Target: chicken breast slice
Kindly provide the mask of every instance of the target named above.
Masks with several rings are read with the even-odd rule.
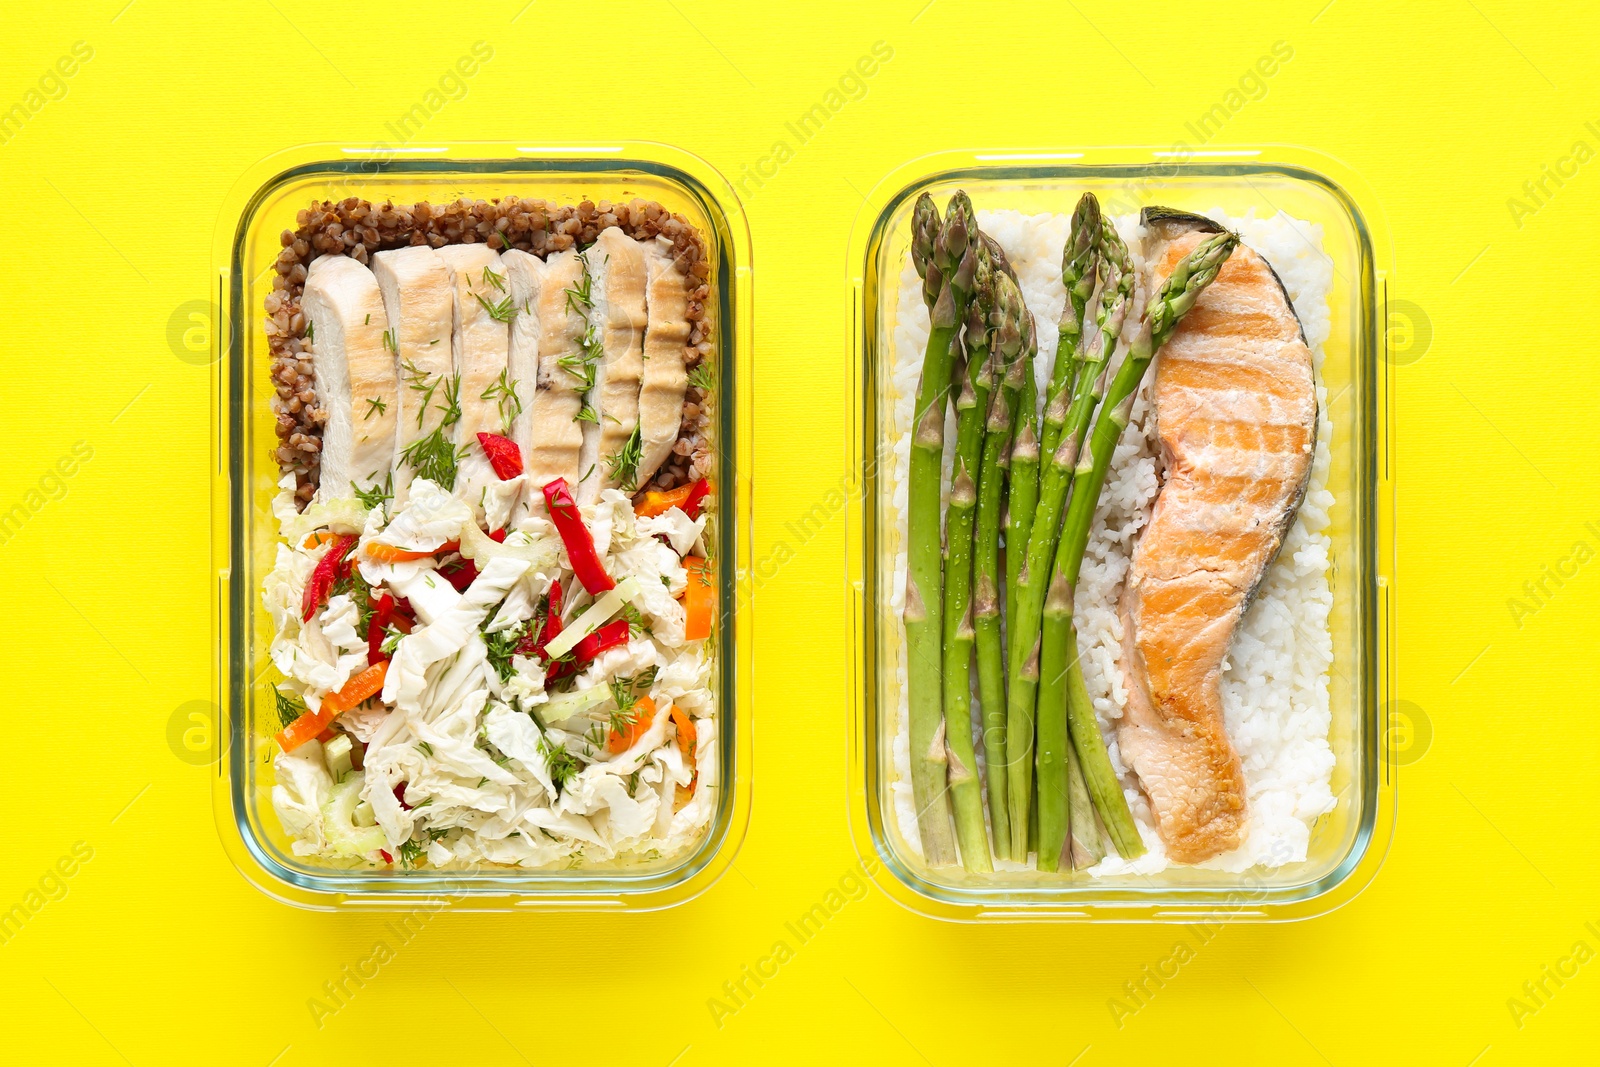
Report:
[[[510,321],[514,312],[502,257],[482,244],[446,245],[436,251],[451,273],[454,305],[453,351],[459,418],[454,426],[458,461],[453,493],[472,508],[477,519],[483,520],[490,491],[499,492],[498,480],[477,437],[480,432],[509,436],[516,413],[515,387],[509,372]]]
[[[439,428],[446,412],[445,389],[454,372],[452,342],[454,307],[453,287],[449,269],[431,246],[419,245],[375,253],[371,266],[382,295],[388,321],[390,355],[397,368],[398,386],[393,497],[396,507],[406,502],[414,471],[405,451]]]
[[[386,311],[373,271],[348,256],[337,254],[317,257],[308,270],[300,308],[307,318],[316,395],[325,415],[318,500],[332,500],[386,484],[392,468],[396,444],[397,380],[393,356],[385,343]]]
[[[643,246],[615,226],[604,230],[584,255],[590,280],[590,321],[598,331],[602,355],[595,369],[595,383],[585,399],[597,421],[584,426],[580,466],[583,471],[577,496],[579,504],[595,502],[604,488],[618,488],[631,493],[638,487],[638,464],[641,453],[639,434],[639,398],[644,359],[643,346],[647,276]]]
[[[639,404],[641,453],[635,486],[646,485],[669,455],[678,437],[687,383],[686,370],[686,350],[691,328],[687,320],[690,281],[674,258],[670,239],[659,237],[645,247],[648,282],[646,297],[647,322],[644,338],[644,357]]]
[[[557,252],[544,262],[519,251],[505,253],[515,298],[524,310],[531,308],[531,314],[520,312],[513,326],[513,360],[526,415],[519,429],[527,435],[519,438],[528,479],[524,498],[530,510],[537,511],[543,506],[540,490],[550,481],[561,477],[574,487],[579,483],[583,425],[579,419],[590,370],[598,360],[598,346],[594,360],[589,358],[584,346],[589,326],[584,316],[583,263],[577,251]],[[516,364],[519,331],[529,331],[536,358],[536,371],[524,379]]]

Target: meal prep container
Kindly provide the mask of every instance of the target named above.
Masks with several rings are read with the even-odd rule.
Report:
[[[852,503],[848,566],[855,650],[850,681],[850,801],[853,836],[861,856],[879,859],[875,881],[896,900],[925,916],[958,921],[1115,921],[1294,920],[1325,913],[1354,897],[1374,876],[1388,847],[1395,811],[1395,764],[1381,719],[1392,697],[1393,515],[1388,424],[1389,370],[1384,233],[1361,183],[1337,162],[1302,150],[1274,147],[1207,152],[1109,148],[1048,152],[951,152],[913,161],[883,180],[860,210],[850,246],[847,277],[852,313],[850,461],[863,490]],[[1323,250],[1333,259],[1332,328],[1321,369],[1334,434],[1328,487],[1337,497],[1330,524],[1333,660],[1330,676],[1335,809],[1314,823],[1305,862],[1235,874],[1177,866],[1157,875],[1092,879],[1080,873],[999,872],[972,876],[959,867],[931,869],[909,848],[896,821],[890,788],[897,693],[898,620],[889,605],[898,532],[879,463],[888,458],[893,330],[914,201],[926,191],[942,206],[957,188],[968,191],[976,208],[1069,214],[1083,191],[1095,191],[1107,213],[1122,214],[1155,204],[1202,212],[1216,205],[1235,215],[1285,213],[1323,226]]]
[[[750,799],[750,726],[749,517],[751,268],[748,226],[732,189],[707,163],[683,151],[655,143],[551,147],[481,144],[346,147],[331,145],[306,146],[266,159],[240,180],[224,210],[215,243],[217,322],[214,372],[213,554],[217,573],[216,631],[218,723],[213,805],[225,848],[247,879],[272,897],[307,908],[365,910],[383,907],[485,910],[650,910],[682,903],[709,887],[729,866],[746,829]],[[259,595],[261,577],[272,567],[278,529],[270,508],[278,480],[268,346],[262,323],[282,231],[296,226],[296,213],[311,202],[356,196],[376,201],[444,203],[461,197],[489,199],[512,194],[572,204],[585,200],[646,198],[683,215],[701,231],[711,266],[719,401],[713,433],[717,506],[711,531],[717,545],[720,606],[716,639],[721,791],[709,828],[689,855],[574,869],[348,869],[293,855],[271,804],[273,733],[278,729],[271,692],[270,625]]]

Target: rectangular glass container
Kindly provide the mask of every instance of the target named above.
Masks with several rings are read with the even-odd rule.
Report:
[[[224,208],[214,244],[216,299],[213,351],[213,555],[218,582],[215,615],[218,725],[213,800],[224,848],[247,879],[273,897],[307,908],[449,907],[474,910],[650,910],[684,902],[709,887],[729,867],[746,828],[750,799],[749,547],[750,337],[751,266],[748,227],[731,186],[703,160],[660,144],[617,143],[554,147],[476,144],[345,147],[309,145],[265,159],[239,181]],[[355,196],[378,202],[443,202],[510,195],[540,198],[563,204],[642,197],[683,215],[701,232],[710,264],[718,404],[712,431],[718,504],[708,533],[717,545],[716,578],[720,599],[715,671],[719,722],[720,795],[707,830],[686,856],[567,869],[348,869],[293,855],[270,802],[276,720],[268,682],[270,625],[259,595],[260,581],[272,565],[278,529],[270,507],[278,478],[263,302],[270,288],[282,230],[295,228],[297,211],[314,201]]]
[[[1382,728],[1391,690],[1392,480],[1388,456],[1388,377],[1383,230],[1358,179],[1335,161],[1299,149],[1273,148],[1209,152],[1169,152],[1132,148],[944,153],[911,162],[882,181],[861,208],[851,242],[847,279],[853,315],[849,391],[853,401],[849,459],[863,489],[853,506],[848,565],[856,650],[850,683],[850,800],[853,836],[860,854],[880,860],[876,880],[891,896],[918,913],[957,921],[1112,921],[1291,920],[1323,913],[1350,899],[1373,877],[1387,848],[1395,807],[1394,763]],[[914,202],[926,190],[942,205],[957,188],[967,190],[976,208],[1069,214],[1081,193],[1093,190],[1109,215],[1157,204],[1201,213],[1216,205],[1233,215],[1285,213],[1323,226],[1323,250],[1333,260],[1332,325],[1321,370],[1334,434],[1327,487],[1336,495],[1330,524],[1333,664],[1329,675],[1335,809],[1313,823],[1306,861],[1236,874],[1176,866],[1154,876],[1089,877],[1081,873],[1000,872],[973,876],[959,867],[930,869],[900,834],[890,792],[897,692],[898,619],[889,607],[898,530],[877,460],[892,443],[889,438],[893,328]]]

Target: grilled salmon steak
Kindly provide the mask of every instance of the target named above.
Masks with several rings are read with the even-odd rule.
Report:
[[[1241,243],[1159,353],[1152,394],[1166,473],[1148,525],[1134,549],[1120,605],[1124,635],[1120,662],[1129,698],[1117,735],[1122,758],[1138,775],[1171,860],[1201,862],[1240,846],[1249,820],[1242,764],[1226,733],[1221,694],[1222,666],[1233,636],[1297,512],[1311,472],[1317,417],[1312,355],[1281,280],[1259,254]],[[1150,231],[1156,285],[1217,225],[1201,217],[1152,207],[1142,217]]]

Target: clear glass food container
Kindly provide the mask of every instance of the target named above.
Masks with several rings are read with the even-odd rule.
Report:
[[[682,903],[708,888],[730,865],[746,829],[750,800],[750,718],[749,519],[751,265],[748,227],[731,185],[702,159],[668,145],[618,142],[606,145],[523,146],[512,144],[305,146],[267,158],[242,177],[225,205],[215,240],[213,525],[217,591],[215,615],[218,722],[213,801],[223,845],[246,878],[269,895],[295,905],[317,909],[444,908],[475,910],[650,910]],[[348,869],[293,855],[270,802],[276,721],[271,695],[270,626],[259,595],[261,577],[272,567],[278,528],[270,507],[279,477],[263,308],[283,230],[295,228],[297,211],[314,201],[349,197],[439,204],[463,197],[489,199],[515,194],[564,204],[643,197],[685,216],[704,237],[711,273],[717,407],[713,427],[715,510],[708,532],[718,546],[715,577],[720,599],[716,638],[720,792],[708,829],[685,855],[566,869],[476,868]]]
[[[928,916],[956,921],[1289,921],[1324,913],[1351,899],[1374,877],[1386,851],[1395,815],[1395,761],[1384,726],[1392,685],[1393,557],[1385,236],[1371,200],[1356,176],[1335,161],[1301,149],[1271,147],[1210,151],[1165,151],[1136,148],[949,152],[912,161],[883,180],[863,204],[853,232],[847,270],[852,326],[850,462],[862,488],[852,504],[847,567],[855,648],[850,681],[850,803],[853,837],[861,856],[876,859],[877,883],[904,906]],[[914,201],[926,190],[941,207],[956,189],[966,189],[976,208],[1069,214],[1081,193],[1094,190],[1110,215],[1158,204],[1201,213],[1216,205],[1232,215],[1285,213],[1323,227],[1323,251],[1332,258],[1331,329],[1321,369],[1334,436],[1327,487],[1337,498],[1330,515],[1333,663],[1329,676],[1335,808],[1312,824],[1306,861],[1235,873],[1174,866],[1157,875],[1091,878],[1081,872],[998,871],[990,876],[927,866],[901,833],[890,792],[897,710],[899,619],[890,605],[898,531],[885,476],[892,415],[893,331]]]

